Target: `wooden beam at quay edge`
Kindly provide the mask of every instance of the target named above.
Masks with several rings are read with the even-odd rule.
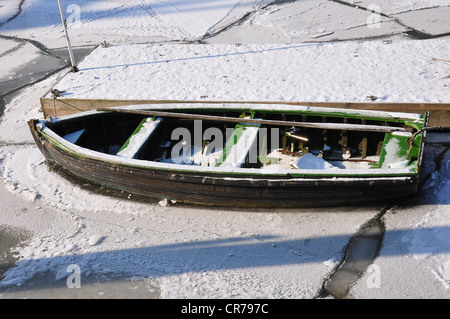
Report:
[[[47,97],[46,94],[41,99],[41,108],[45,118],[52,117],[60,117],[80,112],[93,110],[104,107],[115,107],[131,105],[150,104],[213,104],[247,104],[252,105],[257,104],[266,105],[270,104],[274,105],[311,106],[316,107],[339,108],[353,110],[358,109],[379,111],[394,112],[417,113],[422,114],[426,112],[430,112],[430,126],[450,126],[450,103],[385,103],[363,102],[359,103],[355,102],[293,102],[271,101],[216,101],[196,100],[192,101],[188,100],[119,100],[93,99],[81,99],[59,98]]]

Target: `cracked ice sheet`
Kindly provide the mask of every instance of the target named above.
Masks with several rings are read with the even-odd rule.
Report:
[[[360,224],[372,217],[376,210],[347,208],[333,210],[259,211],[237,211],[176,205],[170,207],[148,204],[133,208],[130,201],[123,201],[122,205],[112,210],[99,211],[70,209],[60,210],[61,219],[53,221],[52,229],[46,233],[35,236],[28,246],[20,250],[21,260],[7,274],[2,284],[20,285],[37,273],[54,272],[59,279],[69,274],[65,270],[70,263],[79,265],[84,276],[131,278],[153,278],[159,281],[163,298],[313,298],[319,292],[323,279],[332,271],[330,259],[339,260],[343,249],[352,233],[356,232]],[[86,199],[98,207],[103,204],[104,198],[99,197],[95,200]],[[97,245],[90,244],[94,238],[105,238]],[[67,230],[67,218],[72,216],[71,229]],[[41,198],[35,205],[43,205]],[[58,225],[61,220],[65,225]]]
[[[33,118],[38,119],[42,117],[42,113],[40,110],[40,97],[47,92],[49,87],[59,79],[66,71],[62,71],[58,74],[50,77],[30,87],[24,88],[20,92],[24,94],[19,94],[12,99],[7,105],[0,121],[0,143],[4,143],[8,144],[15,143],[19,144],[28,143],[33,143],[32,137],[28,128],[27,121]]]
[[[95,2],[84,0],[62,0],[68,27],[69,35],[73,46],[82,45],[87,45],[104,41],[127,42],[132,35],[134,41],[142,40],[181,39],[188,36],[187,32],[175,26],[171,26],[165,21],[157,17],[151,10],[150,1],[142,2],[132,2],[119,0],[113,1],[100,0]],[[16,18],[2,27],[2,34],[21,37],[38,41],[49,47],[64,47],[66,43],[57,1],[50,1],[30,0],[25,2],[20,15]]]
[[[4,163],[2,177],[10,191],[40,205],[57,207],[63,216],[73,216],[73,230],[62,232],[56,220],[48,233],[34,237],[30,244],[20,250],[21,260],[7,274],[1,285],[18,285],[31,278],[37,273],[54,272],[59,280],[68,274],[66,270],[68,264],[78,264],[85,276],[119,276],[123,278],[158,278],[163,298],[205,298],[213,296],[217,298],[313,298],[319,291],[323,280],[332,270],[329,260],[340,260],[343,249],[352,235],[378,211],[381,207],[319,209],[250,211],[207,208],[178,204],[168,207],[163,207],[150,200],[146,203],[142,203],[99,195],[72,184],[54,172],[48,172],[36,147],[27,146],[19,149],[2,149],[0,157]],[[98,245],[90,244],[94,238],[106,238]]]
[[[409,27],[424,33],[435,36],[446,34],[450,34],[450,7],[442,7],[440,8],[435,8],[416,11],[412,11],[400,14],[394,15],[400,22]]]
[[[375,10],[388,15],[400,13],[428,8],[440,7],[449,5],[449,0],[341,0],[341,1],[364,8]]]
[[[171,0],[160,1],[152,0],[136,0],[132,1],[118,0],[111,1],[103,0],[94,1],[86,0],[63,0],[70,38],[73,46],[87,45],[104,41],[118,43],[156,41],[168,41],[191,40],[201,37],[231,12],[236,7],[251,7],[260,5],[268,0],[219,0],[209,1],[189,0],[185,1]],[[20,15],[16,18],[2,27],[3,34],[36,40],[50,47],[65,47],[65,39],[58,7],[57,1],[30,0],[25,2]]]
[[[9,39],[0,38],[0,56],[1,58],[4,54],[5,56],[7,52],[14,49],[18,49],[18,48],[21,44],[21,42],[15,40]]]
[[[21,1],[22,0],[0,0],[0,25],[5,22],[16,13],[18,12],[19,5]]]
[[[257,10],[274,1],[275,0],[240,0],[220,21],[209,29],[208,33],[212,34],[221,30],[229,26],[234,23],[239,22],[239,20],[249,13],[256,12]]]
[[[239,2],[239,0],[211,0],[207,1],[191,0],[180,1],[176,0],[165,0],[163,1],[151,1],[129,2],[117,3],[110,11],[103,12],[104,3],[97,3],[94,5],[87,4],[82,6],[82,11],[85,16],[86,23],[81,18],[81,23],[83,27],[99,27],[108,32],[115,33],[123,33],[128,36],[135,35],[151,37],[163,37],[172,40],[191,40],[201,37],[213,26],[225,17]]]
[[[367,38],[400,34],[408,29],[398,24],[392,19],[330,1],[323,1],[309,0],[292,2],[281,5],[269,6],[240,25],[227,30],[208,40],[209,43],[228,43],[232,42],[247,43],[276,43],[309,42],[340,39]]]
[[[430,204],[405,207],[396,207],[391,211],[395,212],[384,215],[386,230],[382,249],[373,264],[354,286],[351,292],[351,297],[372,299],[379,298],[383,299],[387,296],[394,299],[401,298],[450,298],[450,261],[449,244],[450,240],[449,203],[447,199],[447,203],[437,202]],[[379,276],[379,286],[373,286],[375,276]],[[442,190],[446,189],[447,195],[450,190],[448,181],[446,186],[441,186]]]
[[[14,76],[18,76],[14,74],[15,70],[19,70],[26,64],[30,62],[36,58],[41,52],[34,46],[28,43],[22,45],[18,42],[10,40],[0,39],[0,46],[4,45],[9,48],[8,50],[13,50],[14,48],[18,49],[13,52],[8,53],[6,49],[3,53],[7,53],[2,55],[0,51],[0,79],[5,80],[10,80]]]
[[[436,150],[431,147],[426,147],[424,157],[425,170],[433,173],[426,181],[423,187],[420,203],[412,206],[395,207],[384,216],[386,231],[382,248],[374,264],[351,289],[351,297],[372,299],[379,298],[383,299],[387,296],[394,299],[401,298],[450,298],[450,216],[450,150],[447,150],[440,163],[440,171],[435,171],[436,167],[429,164],[434,162],[433,157],[441,151],[441,147]]]
[[[235,7],[242,1],[236,0],[186,0],[181,2],[178,0],[163,0],[152,6],[157,15],[166,20],[172,25],[177,25],[188,31],[194,38],[202,37],[211,28],[222,20]],[[251,5],[253,1],[245,1]],[[263,1],[254,1],[258,3]]]

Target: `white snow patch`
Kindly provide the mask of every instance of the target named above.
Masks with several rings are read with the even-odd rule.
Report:
[[[299,158],[296,162],[293,163],[293,166],[298,169],[339,169],[328,162],[319,157],[316,156],[310,153],[307,153]]]
[[[450,262],[448,248],[448,244],[450,241],[450,223],[448,217],[449,210],[444,205],[425,215],[423,219],[409,234],[404,236],[403,241],[409,244],[409,251],[412,257],[419,260],[424,260],[431,271],[446,289],[450,288]]]
[[[307,44],[221,45],[178,44],[166,45],[117,45],[106,48],[97,47],[79,66],[80,72],[67,74],[54,88],[66,92],[66,97],[84,99],[164,100],[199,101],[203,100],[222,101],[302,101],[367,102],[367,96],[372,95],[379,97],[377,102],[444,102],[450,100],[450,90],[445,90],[443,78],[448,75],[447,70],[432,58],[437,57],[445,58],[450,50],[449,40],[436,39],[424,41],[399,41],[387,45],[380,41],[369,42],[311,43]],[[171,79],[168,86],[167,78]]]
[[[331,269],[333,269],[339,264],[339,260],[338,260],[334,258],[333,258],[331,259],[330,259],[324,262],[323,264],[327,267]]]
[[[146,142],[151,135],[156,129],[163,119],[161,118],[154,119],[152,118],[148,118],[136,134],[132,135],[128,142],[128,145],[116,154],[119,156],[127,158],[133,158]]]
[[[0,0],[0,24],[4,23],[10,18],[14,16],[14,14],[18,13],[19,3],[20,5],[20,0]]]
[[[93,235],[93,236],[89,238],[88,244],[91,246],[95,246],[99,244],[104,238],[103,236],[95,235]]]

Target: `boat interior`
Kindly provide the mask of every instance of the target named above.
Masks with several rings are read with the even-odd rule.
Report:
[[[148,116],[141,114],[128,114],[117,112],[102,112],[85,117],[75,117],[71,119],[56,121],[48,126],[57,134],[66,140],[81,147],[103,153],[148,161],[212,167],[232,167],[266,169],[369,169],[386,168],[386,162],[409,165],[418,159],[417,145],[411,145],[409,141],[414,131],[402,121],[398,120],[388,122],[383,119],[363,119],[354,117],[314,115],[310,114],[266,112],[234,110],[210,110],[198,114],[224,117],[225,121],[213,121],[206,118],[201,120],[185,118]],[[388,127],[409,128],[410,132],[399,134],[383,131],[367,131],[351,129],[353,125],[368,125],[380,127]],[[306,123],[317,123],[319,127],[308,127],[245,122],[249,119]],[[324,125],[336,123],[346,125],[338,129]],[[396,149],[391,151],[387,144],[394,140]],[[242,119],[241,123],[229,122],[225,118]]]

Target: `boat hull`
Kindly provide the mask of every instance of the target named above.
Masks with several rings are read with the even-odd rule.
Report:
[[[29,121],[30,128],[37,145],[50,166],[57,166],[85,180],[126,192],[158,198],[165,198],[187,203],[218,206],[237,207],[270,207],[281,208],[337,206],[375,202],[384,203],[389,200],[416,194],[418,187],[418,175],[390,177],[362,177],[352,178],[346,177],[322,178],[318,177],[304,178],[287,177],[282,175],[257,177],[248,175],[221,174],[208,172],[204,173],[173,169],[169,170],[165,169],[138,167],[121,163],[113,163],[86,156],[81,157],[60,147],[44,136],[36,128],[36,121]]]

